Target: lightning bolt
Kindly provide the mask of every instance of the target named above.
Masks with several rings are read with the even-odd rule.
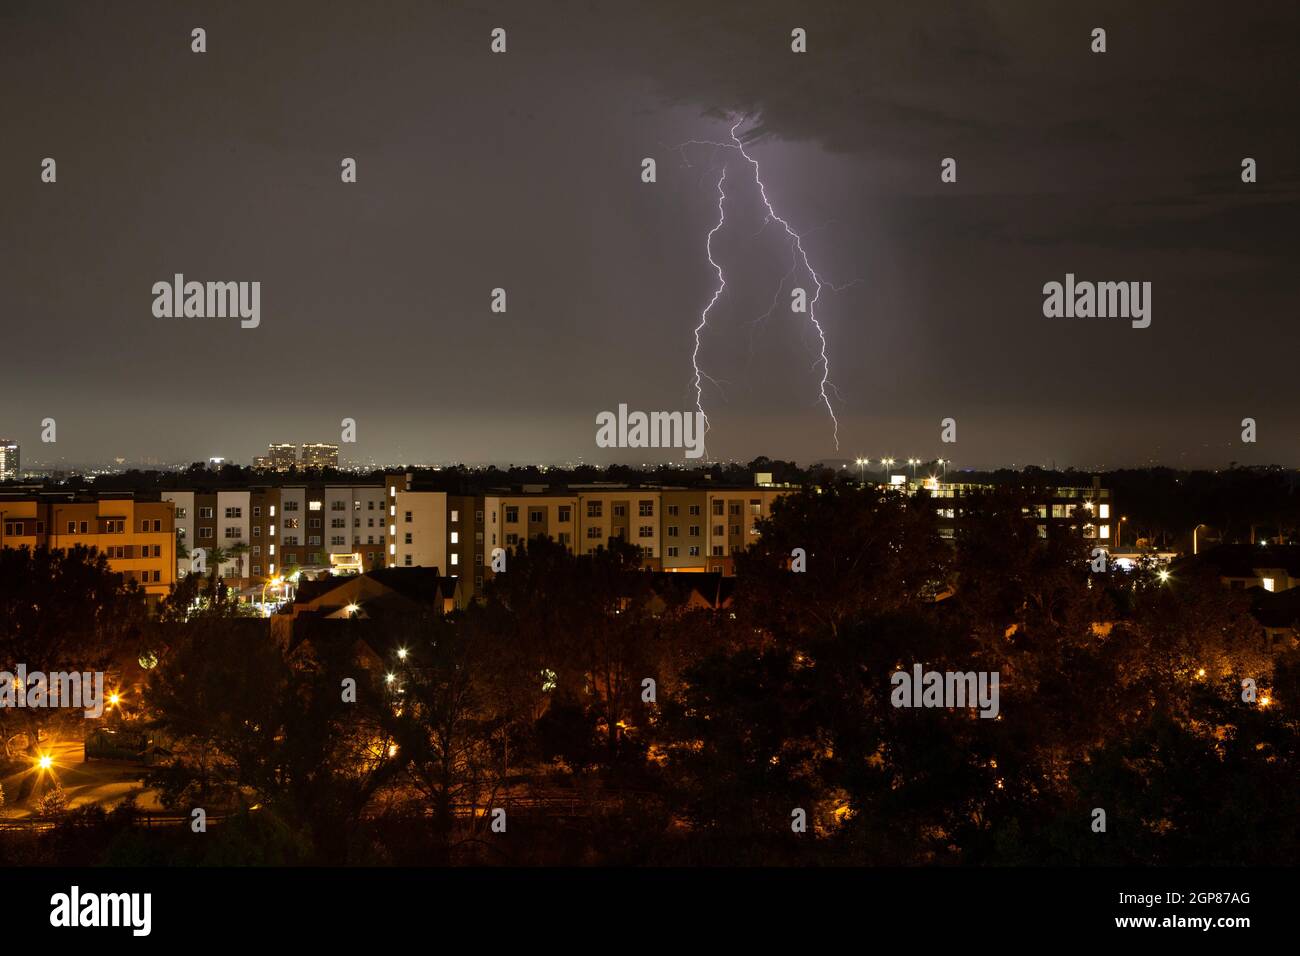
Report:
[[[719,219],[708,234],[706,241],[706,254],[718,277],[718,284],[708,304],[701,313],[700,321],[695,328],[695,346],[692,357],[697,410],[704,424],[704,435],[701,439],[702,450],[709,428],[708,416],[703,410],[702,399],[702,379],[707,378],[717,386],[717,382],[701,370],[698,359],[701,344],[700,337],[702,331],[707,325],[709,314],[726,288],[726,283],[722,268],[713,258],[712,241],[725,222],[725,192],[726,168],[724,164],[717,186]]]
[[[679,152],[687,145],[706,145],[734,150],[753,167],[754,176],[766,213],[764,224],[775,221],[781,226],[791,242],[793,262],[790,272],[782,279],[769,310],[751,324],[751,329],[771,315],[784,284],[801,265],[813,282],[814,293],[808,304],[809,320],[816,332],[820,348],[813,367],[821,369],[818,391],[820,401],[826,408],[832,423],[832,435],[835,447],[839,450],[838,421],[831,403],[830,392],[839,394],[830,377],[825,330],[815,315],[824,287],[836,291],[849,286],[837,287],[829,282],[824,282],[812,265],[803,244],[803,235],[795,231],[787,220],[778,214],[769,197],[757,160],[749,154],[737,131],[746,119],[742,116],[729,130],[731,142],[719,142],[708,140],[691,140],[677,145]],[[700,333],[707,325],[709,314],[726,287],[722,269],[712,256],[712,240],[725,221],[725,190],[726,164],[718,182],[718,199],[719,219],[707,235],[706,246],[708,260],[717,273],[719,282],[695,329],[695,347],[692,357],[697,410],[703,417],[706,435],[709,424],[702,403],[702,379],[707,379],[717,385],[716,381],[701,370],[699,363]]]

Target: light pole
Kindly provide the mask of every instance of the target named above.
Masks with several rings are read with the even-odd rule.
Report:
[[[1198,555],[1198,532],[1201,527],[1211,528],[1207,524],[1199,523],[1193,528],[1193,555]]]
[[[865,485],[865,479],[864,470],[865,466],[869,464],[869,459],[861,457],[857,457],[856,463],[859,468],[860,474],[860,485]]]
[[[889,469],[894,465],[894,459],[890,458],[882,458],[881,462],[882,466],[882,474],[887,485],[889,482]]]
[[[1127,520],[1126,516],[1121,516],[1117,525],[1116,534],[1116,549],[1118,550],[1122,544],[1122,533],[1123,525]]]
[[[943,479],[946,484],[946,467],[949,461],[941,458],[937,459],[937,463],[942,469]]]

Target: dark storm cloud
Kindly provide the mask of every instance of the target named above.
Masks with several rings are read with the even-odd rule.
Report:
[[[822,302],[845,455],[942,455],[966,461],[1142,462],[1156,446],[1168,460],[1297,460],[1283,436],[1300,433],[1300,417],[1287,395],[1297,303],[1296,5],[1289,3],[708,3],[651,0],[619,3],[9,3],[0,9],[0,102],[6,121],[0,290],[7,358],[1,431],[38,449],[36,423],[48,414],[60,421],[59,457],[254,455],[270,440],[329,439],[345,414],[360,422],[357,458],[501,460],[594,458],[592,416],[624,400],[644,409],[689,404],[692,332],[715,281],[703,254],[726,150],[667,148],[686,139],[719,139],[738,115],[776,198],[828,279],[854,285]],[[730,217],[715,246],[731,283],[704,338],[702,357],[724,385],[706,390],[715,455],[833,455],[807,323],[753,320],[768,308],[787,260],[739,166],[731,167]],[[178,270],[199,279],[262,280],[264,321],[256,333],[150,319],[148,286]],[[1066,273],[1155,282],[1155,323],[1146,331],[1043,319],[1041,285]],[[1248,414],[1262,418],[1260,450],[1219,452]],[[47,154],[60,158],[58,186],[39,185],[35,165]],[[648,188],[635,175],[645,155],[660,161],[660,182]],[[339,185],[338,159],[358,156],[360,183]],[[487,314],[487,291],[508,286],[510,312]],[[938,419],[959,419],[957,448],[938,444]],[[510,54],[487,54],[491,27],[509,29]],[[190,28],[208,28],[209,54],[189,53]],[[1259,160],[1260,183],[1239,183],[1241,157]],[[958,158],[958,184],[939,183],[938,161]],[[792,27],[808,29],[809,54],[788,51]],[[1107,28],[1109,53],[1088,52],[1092,27]]]

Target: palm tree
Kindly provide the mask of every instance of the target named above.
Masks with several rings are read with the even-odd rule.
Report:
[[[230,561],[230,553],[218,544],[214,544],[206,550],[206,558],[209,564],[210,570],[210,575],[214,581],[218,577],[221,564]]]
[[[239,541],[230,548],[227,553],[230,560],[237,563],[238,577],[244,577],[244,556],[248,553],[249,549],[248,545],[243,541]]]

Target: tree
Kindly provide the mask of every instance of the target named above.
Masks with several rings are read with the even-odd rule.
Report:
[[[111,571],[106,558],[94,550],[79,546],[69,549],[0,549],[0,658],[14,666],[25,663],[30,672],[106,672],[118,661],[136,652],[145,613],[144,594],[134,582],[124,582],[122,575]],[[81,711],[62,707],[14,707],[0,709],[0,720],[6,743],[18,734],[26,735],[26,753],[34,759],[39,757],[41,740],[60,729],[85,726]],[[24,780],[19,800],[31,793],[31,775]]]

